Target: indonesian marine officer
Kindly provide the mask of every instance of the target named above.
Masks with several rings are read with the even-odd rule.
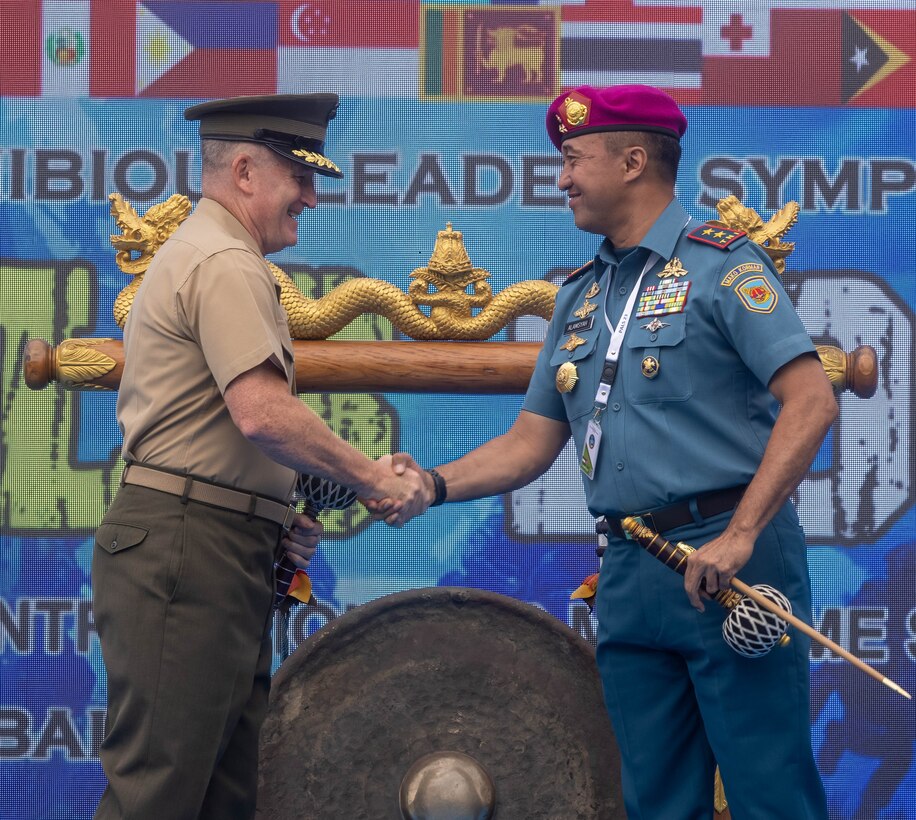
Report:
[[[611,530],[597,588],[598,660],[607,705],[621,751],[624,798],[630,820],[708,820],[713,814],[713,776],[718,762],[734,819],[823,820],[827,813],[823,787],[812,755],[809,718],[808,641],[800,635],[788,647],[753,660],[739,656],[726,645],[720,633],[725,610],[703,604],[739,572],[746,583],[767,583],[785,593],[797,616],[810,621],[810,592],[804,536],[789,498],[808,469],[838,411],[834,395],[810,339],[766,254],[742,233],[692,219],[673,192],[688,120],[671,96],[645,85],[600,88],[582,86],[563,93],[548,107],[546,131],[564,159],[559,179],[577,228],[603,237],[594,258],[560,286],[552,320],[519,416],[508,432],[427,476],[427,501],[460,501],[509,491],[529,483],[552,464],[572,434],[591,515],[606,517]],[[669,539],[700,547],[689,559],[684,580],[623,535],[620,520],[638,514]],[[408,457],[397,458],[400,468],[417,468]]]

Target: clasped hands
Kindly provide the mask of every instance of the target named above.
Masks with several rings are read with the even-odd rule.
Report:
[[[359,499],[375,520],[382,520],[392,527],[401,527],[413,518],[425,512],[435,497],[435,490],[431,477],[406,453],[384,456],[377,460],[378,470],[372,496]],[[281,543],[290,559],[298,569],[305,570],[314,556],[323,533],[323,523],[303,513],[299,513],[294,517],[292,525],[283,537]]]
[[[406,453],[398,453],[380,457],[376,463],[380,469],[373,496],[359,499],[375,520],[382,520],[390,526],[401,527],[413,518],[425,512],[435,498],[435,489],[432,478]]]

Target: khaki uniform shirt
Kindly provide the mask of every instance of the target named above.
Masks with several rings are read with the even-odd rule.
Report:
[[[123,458],[282,500],[291,496],[296,472],[275,462],[244,437],[232,421],[222,393],[233,379],[268,359],[284,373],[291,391],[295,395],[294,362],[286,314],[279,302],[279,288],[253,238],[229,212],[215,201],[204,198],[154,257],[134,300],[124,331],[125,362],[117,404],[117,417],[123,436]]]

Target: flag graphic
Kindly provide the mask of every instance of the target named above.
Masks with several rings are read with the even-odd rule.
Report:
[[[90,32],[89,2],[57,2],[44,2],[42,9],[42,36],[43,50],[42,61],[41,94],[51,96],[85,96],[89,94]]]
[[[702,102],[715,105],[860,106],[916,107],[916,10],[878,10],[874,11],[792,8],[774,8],[770,11],[768,47],[763,53],[745,54],[736,50],[729,55],[718,48],[703,58]],[[739,14],[737,24],[743,28],[754,28]],[[817,48],[812,48],[811,32],[817,32]]]
[[[90,78],[90,91],[95,96],[213,97],[276,92],[276,51],[278,35],[277,2],[228,2],[224,0],[199,0],[188,2],[173,0],[96,0],[92,5],[93,55]]]
[[[643,6],[636,0],[588,0],[584,3],[562,7],[561,86],[568,87],[584,84],[601,85],[640,83],[656,86],[671,93],[684,103],[694,102],[702,83],[703,52],[702,37],[702,10],[694,5]]]
[[[699,25],[671,24],[663,26],[641,23],[564,23],[562,41],[562,85],[566,87],[584,84],[603,85],[638,83],[656,86],[664,90],[701,88],[703,57]]]
[[[562,89],[582,84],[646,83],[666,90],[683,104],[770,106],[916,107],[916,2],[889,0],[760,0],[754,3],[720,0],[553,0],[423,3],[413,0],[0,0],[0,94],[7,96],[208,97],[331,89],[345,95],[416,97],[428,100],[548,100]]]
[[[343,95],[416,97],[418,93],[418,51],[419,3],[400,0],[380,0],[370,3],[354,3],[341,0],[281,0],[280,11],[277,90],[283,94],[322,90],[332,90]]]
[[[904,16],[871,13],[844,14],[841,32],[841,103],[848,104],[895,105],[894,99],[908,106],[916,106],[916,11]]]
[[[77,0],[73,2],[29,0],[0,0],[0,94],[7,96],[83,96],[88,94],[90,54],[89,0]]]
[[[137,33],[135,91],[141,92],[148,88],[193,52],[192,45],[146,6],[140,5],[137,9],[136,29]]]
[[[451,8],[432,6],[423,8],[423,23],[421,97],[429,99],[547,100],[558,91],[558,39],[560,18],[558,9],[516,8],[504,5],[497,7],[466,6]]]

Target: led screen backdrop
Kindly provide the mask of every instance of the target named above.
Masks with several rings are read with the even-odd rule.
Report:
[[[195,129],[181,117],[187,105],[219,95],[336,90],[343,99],[329,134],[328,154],[347,174],[343,181],[320,178],[321,206],[300,219],[300,244],[274,257],[308,296],[319,296],[354,275],[385,279],[406,291],[412,271],[427,264],[438,232],[450,222],[462,233],[474,266],[487,268],[494,293],[526,277],[558,279],[593,256],[599,239],[578,232],[555,185],[560,162],[543,129],[546,102],[569,84],[647,82],[666,89],[682,102],[690,120],[678,192],[694,215],[713,219],[717,200],[732,193],[767,217],[791,199],[801,206],[785,283],[813,337],[846,349],[871,344],[880,356],[879,388],[872,400],[842,395],[841,415],[796,497],[809,540],[816,627],[911,692],[916,690],[916,536],[913,506],[913,308],[916,286],[916,3],[768,0],[749,3],[620,0],[530,4],[421,4],[412,0],[227,2],[0,0],[0,352],[0,458],[2,549],[0,556],[0,817],[11,820],[88,818],[104,784],[96,753],[104,728],[105,677],[93,625],[89,570],[94,531],[121,473],[113,393],[26,389],[20,368],[24,343],[30,338],[121,337],[110,309],[129,278],[115,266],[108,193],[119,192],[141,212],[175,192],[198,198],[199,174]],[[504,497],[438,508],[400,531],[369,523],[358,513],[329,515],[325,541],[311,573],[319,606],[296,612],[294,644],[346,609],[391,592],[434,585],[465,585],[493,590],[542,607],[590,639],[596,627],[586,608],[568,596],[595,567],[593,523],[586,512],[574,452],[569,452],[536,484]],[[812,648],[812,734],[834,818],[916,818],[913,707],[823,649]],[[520,396],[329,394],[303,396],[332,427],[372,455],[406,448],[423,464],[440,464],[505,430],[520,408]],[[399,338],[388,322],[367,315],[340,335],[354,340]],[[544,322],[523,318],[498,339],[540,339]]]

